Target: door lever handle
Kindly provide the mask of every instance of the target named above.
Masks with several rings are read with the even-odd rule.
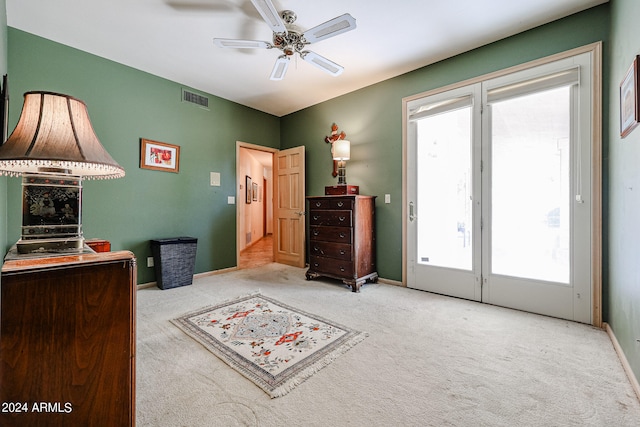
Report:
[[[414,213],[414,204],[415,203],[411,202],[409,204],[409,220],[412,222],[417,219],[417,217]]]

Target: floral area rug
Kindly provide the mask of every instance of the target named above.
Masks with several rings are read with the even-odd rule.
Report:
[[[199,309],[172,320],[173,323],[229,365],[261,388],[273,398],[283,396],[336,358],[364,339],[366,334],[309,313],[299,310],[267,297],[256,294],[220,304]]]

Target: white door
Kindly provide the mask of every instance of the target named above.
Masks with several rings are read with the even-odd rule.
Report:
[[[592,93],[590,54],[583,54],[508,75],[407,102],[407,262],[407,284],[411,287],[587,323],[592,323],[592,243],[591,160],[593,136],[591,130]]]
[[[592,151],[590,54],[585,54],[488,81],[483,88],[483,101],[486,107],[483,117],[483,164],[487,166],[482,187],[487,189],[483,204],[484,227],[483,232],[483,301],[494,304],[587,323],[591,323],[592,288],[591,265],[591,216],[592,210],[591,189]]]
[[[409,206],[409,217],[407,227],[408,261],[408,286],[472,300],[481,300],[480,216],[480,91],[480,85],[472,85],[435,95],[409,106],[407,163]]]

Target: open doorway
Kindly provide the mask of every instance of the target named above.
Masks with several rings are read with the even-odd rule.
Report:
[[[273,244],[273,155],[277,150],[246,143],[238,142],[237,147],[237,262],[238,268],[248,268],[260,266],[274,261]]]

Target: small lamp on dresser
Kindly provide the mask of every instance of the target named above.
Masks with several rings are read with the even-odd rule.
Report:
[[[350,140],[339,139],[333,142],[332,154],[333,160],[337,161],[338,171],[338,186],[329,186],[325,187],[325,195],[359,194],[359,186],[347,185],[346,178],[346,161],[350,159]]]
[[[0,148],[0,175],[22,176],[22,226],[21,237],[16,246],[19,254],[41,253],[79,253],[83,251],[84,243],[82,228],[82,180],[119,178],[125,176],[125,171],[106,151],[95,134],[84,102],[70,96],[49,92],[26,92],[24,96],[24,104],[19,121],[14,131]]]
[[[333,160],[338,161],[338,185],[346,185],[346,161],[350,159],[350,141],[341,139],[334,142],[333,147]]]

